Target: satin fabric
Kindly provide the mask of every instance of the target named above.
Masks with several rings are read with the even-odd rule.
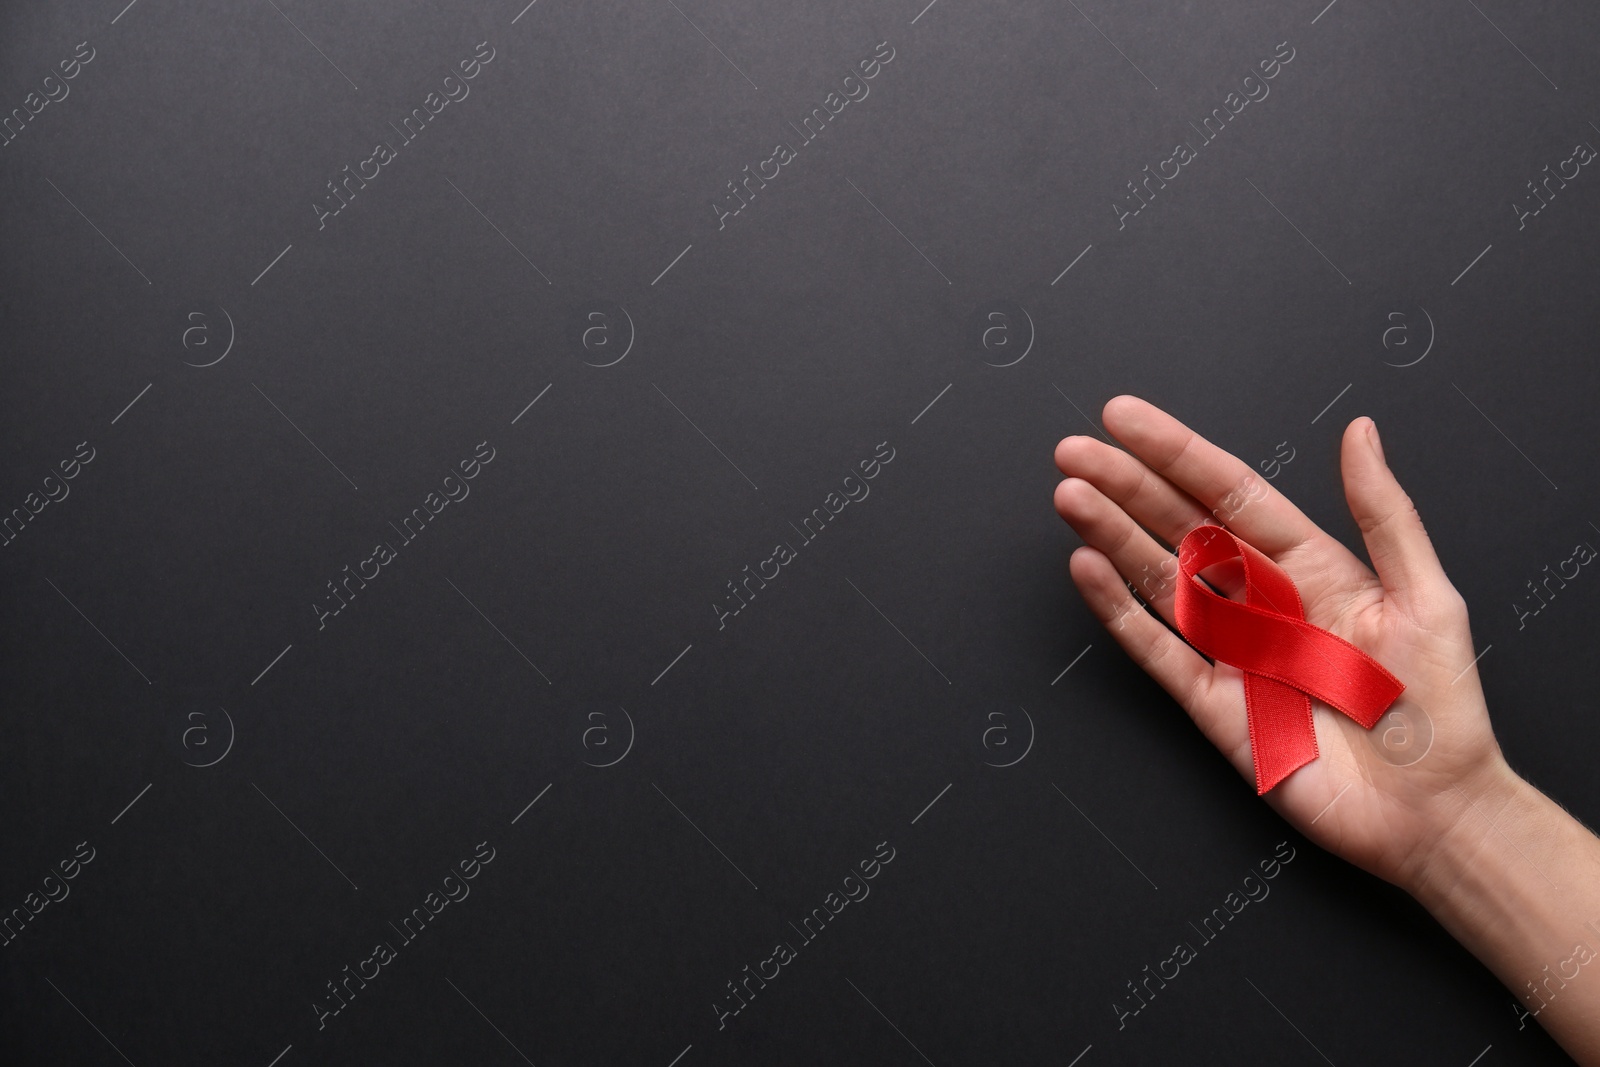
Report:
[[[1178,546],[1179,577],[1175,601],[1176,623],[1183,636],[1204,655],[1243,670],[1249,729],[1258,796],[1268,792],[1294,771],[1318,757],[1311,705],[1313,696],[1370,730],[1406,687],[1372,657],[1345,640],[1305,621],[1303,604],[1292,580],[1275,562],[1222,527],[1206,525],[1191,531]],[[1244,582],[1244,600],[1234,601],[1219,595],[1197,576],[1218,563],[1241,569]]]

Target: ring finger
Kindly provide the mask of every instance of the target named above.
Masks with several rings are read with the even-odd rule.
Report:
[[[1090,482],[1081,478],[1071,477],[1059,483],[1054,495],[1055,508],[1089,546],[1103,553],[1140,598],[1148,604],[1169,624],[1174,624],[1174,599],[1178,570],[1176,557]]]

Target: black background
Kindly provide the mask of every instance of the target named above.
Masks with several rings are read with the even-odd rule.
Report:
[[[1065,572],[1076,538],[1051,510],[1052,447],[1122,391],[1148,397],[1251,463],[1294,449],[1274,483],[1355,548],[1337,476],[1337,438],[1350,417],[1370,413],[1470,608],[1495,727],[1513,765],[1582,818],[1597,810],[1590,577],[1517,626],[1524,585],[1596,532],[1594,243],[1600,180],[1587,169],[1519,230],[1527,182],[1599,138],[1593,4],[1295,2],[740,3],[688,0],[399,3],[113,1],[9,5],[0,20],[0,105],[8,114],[85,40],[95,56],[0,154],[0,317],[6,511],[87,440],[96,457],[0,554],[4,617],[1,910],[9,914],[83,840],[96,857],[0,954],[4,1044],[26,1063],[885,1063],[1469,1063],[1564,1062],[1498,983],[1405,896],[1309,846],[1280,821],[1090,617]],[[1285,839],[1297,858],[1171,986],[1120,1031],[1111,1003]],[[323,630],[311,605],[483,440],[495,460]],[[884,840],[896,859],[723,1030],[713,1003]],[[313,1003],[484,840],[496,859],[320,1031]],[[1120,229],[1112,205],[1284,41],[1295,58],[1151,204]],[[722,230],[713,204],[884,40],[894,60]],[[495,58],[320,231],[313,202],[485,40]],[[812,544],[791,529],[884,441],[895,458]],[[712,605],[782,540],[799,556],[723,629]],[[582,339],[601,308],[611,348]]]

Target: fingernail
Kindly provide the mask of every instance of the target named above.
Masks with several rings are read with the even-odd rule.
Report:
[[[1383,449],[1379,435],[1374,421],[1369,418],[1367,430],[1368,436],[1373,449],[1380,461],[1386,463]]]

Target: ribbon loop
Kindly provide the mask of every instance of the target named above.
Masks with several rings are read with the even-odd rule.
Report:
[[[1222,527],[1207,525],[1191,530],[1180,544],[1178,554],[1180,576],[1175,599],[1175,617],[1182,636],[1205,655],[1243,671],[1249,729],[1258,795],[1264,794],[1318,755],[1310,701],[1313,696],[1370,730],[1406,687],[1372,657],[1344,639],[1305,621],[1303,604],[1292,580],[1275,562]],[[1198,576],[1202,570],[1237,559],[1244,581],[1244,601],[1229,600],[1210,589]]]

